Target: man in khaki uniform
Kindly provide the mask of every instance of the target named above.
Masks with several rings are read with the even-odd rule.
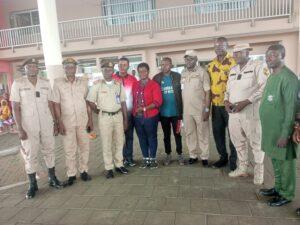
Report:
[[[123,158],[124,132],[127,128],[127,113],[125,91],[122,84],[112,79],[114,65],[111,61],[105,60],[101,60],[101,66],[104,79],[96,83],[90,90],[88,94],[87,100],[94,112],[98,113],[99,126],[105,167],[106,173],[106,178],[114,178],[113,170],[115,164],[116,171],[123,174],[127,174],[128,170],[123,165]]]
[[[49,185],[56,188],[60,188],[61,184],[55,175],[55,142],[53,134],[57,135],[57,124],[55,124],[53,104],[53,98],[50,83],[47,79],[38,76],[38,61],[35,59],[27,59],[23,65],[26,74],[27,75],[15,80],[12,86],[10,100],[12,103],[14,116],[21,141],[21,153],[25,162],[25,169],[29,179],[29,188],[26,197],[28,199],[33,198],[38,190],[36,175],[38,167],[38,156],[40,147],[48,170],[49,178]]]
[[[88,181],[92,179],[88,173],[89,147],[89,138],[87,132],[93,131],[92,112],[85,99],[86,99],[88,91],[88,80],[85,78],[76,78],[75,75],[77,66],[77,62],[72,58],[67,58],[62,62],[65,71],[66,77],[55,79],[53,88],[56,118],[58,121],[60,134],[63,135],[63,143],[66,156],[66,163],[68,180],[66,184],[72,185],[76,178],[77,169],[76,166],[76,154],[78,148],[79,158],[79,168],[80,176],[83,181]]]
[[[255,166],[254,167],[254,184],[259,185],[263,184],[264,164],[263,166],[264,153],[261,149],[261,128],[259,116],[259,106],[262,95],[269,72],[266,66],[262,62],[251,60],[249,57],[249,51],[252,50],[248,44],[235,45],[233,56],[238,64],[231,69],[227,85],[227,90],[225,94],[225,107],[229,114],[229,129],[232,141],[237,151],[238,158],[239,162],[236,170],[229,173],[229,177],[235,177],[248,176],[248,168],[249,164],[247,143],[248,141],[254,155]]]
[[[184,124],[186,135],[186,141],[188,148],[190,157],[189,164],[197,163],[198,157],[199,152],[197,148],[198,143],[201,150],[200,157],[201,157],[203,166],[208,166],[209,148],[209,114],[211,101],[210,86],[210,79],[208,73],[201,67],[197,65],[198,58],[197,57],[197,52],[193,50],[187,50],[184,57],[185,58],[186,68],[182,73],[181,81],[183,101],[183,116]]]

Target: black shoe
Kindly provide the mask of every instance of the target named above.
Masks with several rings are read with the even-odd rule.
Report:
[[[142,162],[139,168],[140,168],[144,169],[150,166],[150,160],[147,158],[143,158]]]
[[[35,194],[37,190],[38,192],[38,188],[36,178],[36,173],[32,173],[34,174],[28,174],[29,182],[29,188],[26,194],[26,199],[30,199],[35,197]]]
[[[272,197],[276,197],[280,195],[279,194],[275,189],[276,188],[272,188],[270,189],[260,189],[259,191],[259,195],[264,196]]]
[[[48,169],[49,182],[49,186],[52,187],[59,189],[65,186],[64,185],[64,184],[59,181],[55,175],[55,167],[51,168]]]
[[[190,158],[188,162],[190,163],[188,164],[195,164],[198,160],[198,158]]]
[[[225,160],[221,159],[217,161],[212,164],[212,167],[215,168],[221,168],[226,166],[228,162],[228,160]]]
[[[72,176],[68,177],[68,180],[63,183],[64,188],[65,187],[68,186],[72,186],[74,183],[76,179],[76,176]]]
[[[202,160],[202,163],[203,167],[208,167],[208,160]]]
[[[297,210],[296,208],[296,212],[297,216],[300,216],[300,208],[298,208]]]
[[[157,159],[152,159],[151,158],[149,167],[150,169],[154,169],[158,168],[158,164],[156,160]]]
[[[127,174],[129,171],[124,167],[118,167],[114,169],[116,170],[116,172],[123,174]]]
[[[80,176],[81,180],[85,181],[89,181],[92,180],[91,176],[86,172],[85,171],[82,173],[80,173]]]
[[[282,206],[291,202],[291,200],[289,200],[281,196],[278,196],[274,198],[268,202],[268,205],[272,207],[277,207]]]
[[[109,179],[114,178],[114,175],[113,170],[107,170],[105,176],[108,180]]]

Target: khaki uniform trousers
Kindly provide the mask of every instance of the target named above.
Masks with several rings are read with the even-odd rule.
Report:
[[[207,121],[202,121],[202,116],[200,115],[184,115],[184,124],[186,136],[186,142],[189,152],[190,158],[197,158],[199,153],[202,160],[207,160],[209,157],[209,122]],[[197,145],[198,143],[200,148],[200,152],[198,147],[197,149]]]
[[[115,164],[116,167],[123,167],[123,152],[124,140],[124,136],[123,117],[121,111],[114,115],[109,115],[100,111],[99,114],[99,122],[100,136],[102,141],[102,145],[104,164],[106,170],[112,170]]]
[[[79,160],[79,173],[88,172],[89,150],[90,150],[89,143],[89,138],[85,126],[78,126],[74,127],[66,127],[66,134],[63,138],[63,143],[66,156],[67,177],[75,176],[77,172],[77,168],[76,166],[77,162],[76,157],[77,150],[78,150]]]
[[[264,157],[265,153],[261,149],[261,127],[260,120],[252,118],[250,119],[247,115],[247,108],[239,113],[234,114],[229,114],[229,126],[228,124],[231,139],[236,149],[238,158],[238,168],[246,173],[249,165],[248,147],[250,147],[253,153],[254,157],[255,164],[254,169],[254,181],[261,182],[263,181],[264,169],[263,160],[264,162]]]
[[[39,131],[41,132],[31,132],[27,131],[26,134],[27,132],[28,139],[24,140],[21,140],[21,154],[24,159],[25,163],[25,169],[27,174],[31,174],[37,172],[37,171],[39,167],[39,159],[38,155],[39,153],[39,149],[40,149],[47,168],[53,168],[55,165],[55,142],[54,137],[52,132],[53,130],[52,128],[51,132]]]

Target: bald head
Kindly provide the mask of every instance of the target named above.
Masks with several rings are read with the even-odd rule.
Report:
[[[216,55],[220,57],[224,57],[227,53],[228,46],[228,42],[226,38],[224,37],[218,37],[216,40],[215,38],[214,47]]]
[[[266,53],[266,62],[269,68],[275,70],[283,66],[284,64],[285,53],[285,49],[283,45],[279,44],[274,44],[269,47]]]

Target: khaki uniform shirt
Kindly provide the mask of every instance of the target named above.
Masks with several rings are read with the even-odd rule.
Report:
[[[49,132],[53,132],[53,119],[48,105],[48,101],[53,101],[52,90],[50,84],[48,80],[44,78],[38,77],[36,85],[37,86],[33,86],[28,79],[27,76],[24,76],[15,80],[12,86],[11,92],[10,101],[19,102],[21,107],[21,111],[22,125],[23,129],[27,132],[33,133],[37,133],[40,131]]]
[[[181,78],[182,95],[183,99],[184,109],[184,114],[191,115],[199,115],[203,112],[205,101],[205,92],[210,90],[210,79],[208,73],[201,67],[196,66],[193,71],[188,71],[187,69],[183,70]]]
[[[104,79],[100,81],[93,86],[92,86],[88,94],[87,99],[89,101],[97,104],[97,108],[101,111],[110,112],[116,112],[120,110],[121,108],[121,102],[125,102],[126,100],[125,92],[124,88],[122,84],[113,80],[111,84],[107,84]]]
[[[87,109],[86,104],[86,99],[88,92],[88,80],[85,78],[76,78],[72,84],[67,78],[59,78],[54,81],[53,92],[53,102],[60,103],[61,111],[61,117],[63,122],[65,126],[69,127],[82,126],[86,126],[88,119]]]
[[[245,108],[252,108],[255,117],[258,117],[258,110],[260,102],[268,76],[269,76],[269,71],[266,65],[259,61],[249,60],[247,64],[241,69],[239,65],[237,65],[231,69],[228,80],[227,85],[227,89],[225,93],[225,99],[234,104],[235,103],[246,100],[248,100],[253,103]]]

